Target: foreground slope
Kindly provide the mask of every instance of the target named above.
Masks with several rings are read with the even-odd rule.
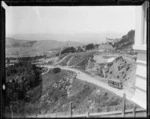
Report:
[[[61,112],[68,111],[69,109],[69,103],[72,102],[72,106],[73,110],[79,110],[96,109],[100,111],[101,107],[109,106],[113,106],[122,104],[122,97],[120,97],[110,91],[107,90],[103,88],[87,82],[86,81],[82,81],[78,79],[74,78],[74,72],[65,70],[63,70],[59,73],[55,74],[51,69],[47,74],[43,75],[43,79],[42,94],[41,98],[37,100],[34,104],[36,107],[37,112],[35,113],[40,113],[44,114],[48,113]],[[134,105],[134,103],[129,101],[128,100],[126,104],[131,106],[132,108]]]

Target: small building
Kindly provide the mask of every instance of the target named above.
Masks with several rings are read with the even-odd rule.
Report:
[[[113,45],[108,44],[104,43],[106,44],[100,44],[98,48],[100,52],[101,51],[108,51],[113,50],[115,49],[111,46]]]

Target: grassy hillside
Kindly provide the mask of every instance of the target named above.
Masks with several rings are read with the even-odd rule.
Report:
[[[84,111],[88,109],[101,111],[101,107],[110,106],[120,105],[122,102],[122,97],[120,97],[113,93],[103,88],[97,86],[88,82],[79,80],[80,79],[73,78],[74,74],[74,72],[63,70],[59,73],[54,73],[51,69],[48,73],[42,76],[42,85],[40,85],[35,88],[30,93],[31,98],[32,96],[32,101],[28,103],[24,104],[22,101],[18,106],[21,108],[14,108],[13,111],[15,116],[16,113],[23,115],[42,114],[68,111],[69,109],[69,103],[72,102],[72,106],[73,110],[80,110]],[[127,100],[125,104],[132,106],[134,105],[134,103]],[[9,108],[7,108],[7,112],[10,112]]]
[[[109,65],[108,66],[106,70],[105,69],[106,74],[106,78],[114,78],[120,80],[125,84],[130,87],[134,88],[135,82],[135,77],[134,77],[136,73],[136,62],[133,61],[125,58],[123,57],[119,57],[117,58],[112,62],[108,64],[111,64]]]
[[[58,98],[59,100],[63,99],[63,97],[67,95],[66,88],[69,83],[67,79],[68,78],[70,79],[73,75],[74,73],[72,72],[63,70],[59,73],[54,73],[53,70],[50,70],[49,73],[46,74],[42,76],[42,81],[41,85],[38,86],[34,88],[29,92],[28,93],[30,94],[31,100],[30,102],[26,103],[22,101],[19,102],[21,103],[15,103],[17,104],[13,105],[13,111],[14,115],[16,114],[21,116],[25,116],[27,113],[28,115],[31,114],[40,113],[44,111],[50,109],[48,108],[52,108],[54,111],[53,105],[54,107],[57,102],[58,104]],[[10,108],[8,107],[6,107],[6,115],[9,116],[10,112]],[[61,81],[63,82],[60,82]]]
[[[69,103],[72,102],[72,108],[75,110],[85,110],[90,108],[91,109],[99,109],[102,107],[109,106],[120,105],[122,102],[122,97],[120,97],[113,93],[105,89],[89,83],[85,81],[82,81],[78,79],[72,79],[72,77],[74,73],[69,71],[69,72],[64,70],[56,75],[55,76],[52,70],[49,73],[43,76],[43,91],[42,96],[39,101],[38,100],[36,104],[39,108],[38,107],[38,111],[44,114],[45,113],[61,112],[68,111],[69,107]],[[127,105],[132,105],[133,107],[133,103],[129,101],[127,101]]]
[[[35,41],[30,41],[21,39],[7,38],[6,39],[6,47],[30,47],[35,43],[37,42]]]
[[[115,54],[109,53],[98,54],[97,52],[85,52],[83,53],[74,53],[66,55],[60,60],[57,64],[65,66],[67,65],[76,68],[83,70],[89,71],[91,73],[95,73],[93,74],[97,75],[101,77],[104,77],[104,71],[105,73],[105,77],[106,79],[110,79],[112,78],[117,79],[122,81],[122,83],[131,88],[131,87],[134,88],[135,80],[136,64],[136,62],[132,59],[136,56],[131,55],[116,53]],[[105,62],[107,61],[107,59],[111,58],[114,57],[115,59],[116,60],[112,61],[109,63]],[[95,54],[102,58],[95,59],[96,61],[93,60],[93,58]],[[100,60],[103,62],[99,63],[99,61]],[[107,68],[106,69],[103,67],[107,66]]]
[[[95,55],[96,51],[91,51],[93,52],[84,52],[78,53],[66,54],[59,57],[61,57],[57,64],[59,65],[63,65],[76,66],[76,65],[81,66],[79,63],[83,62],[81,61],[85,62],[83,60],[87,59],[87,62],[91,56],[92,58],[94,53]],[[86,62],[85,64],[87,64]]]

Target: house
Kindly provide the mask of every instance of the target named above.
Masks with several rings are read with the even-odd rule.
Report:
[[[115,49],[112,47],[112,45],[106,43],[104,44],[100,44],[98,48],[99,50],[99,51],[103,52],[104,51],[110,51]]]
[[[120,38],[114,38],[116,39],[110,38],[106,38],[107,43],[115,44],[113,43],[120,41]]]

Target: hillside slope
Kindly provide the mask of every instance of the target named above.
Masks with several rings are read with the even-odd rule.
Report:
[[[68,54],[58,61],[57,65],[64,65],[62,66],[66,65],[70,66],[74,66],[78,65],[79,67],[79,63],[86,59],[88,60],[90,57],[93,57],[93,54],[97,52],[94,51],[92,52],[86,52],[76,53]]]
[[[118,41],[113,44],[113,47],[120,50],[128,50],[132,49],[132,46],[134,43],[135,30],[130,30],[126,35],[122,36],[122,38]]]
[[[54,74],[52,70],[50,70],[49,73],[45,74],[43,77],[42,95],[40,99],[39,99],[31,105],[36,105],[35,110],[33,110],[33,106],[32,108],[33,112],[30,113],[39,113],[44,114],[49,113],[60,112],[64,112],[69,110],[69,103],[72,102],[72,106],[73,110],[79,110],[96,109],[100,111],[102,107],[108,106],[112,106],[119,105],[122,103],[122,97],[120,97],[113,93],[103,88],[97,86],[88,82],[79,80],[80,79],[73,78],[74,73],[69,71],[63,70],[60,73]],[[134,106],[134,103],[131,102],[127,100],[126,103],[127,105]],[[26,105],[26,110],[29,110],[29,106],[31,108],[31,106],[28,105],[27,107]]]
[[[120,80],[122,83],[123,81],[123,84],[131,88],[134,88],[135,84],[135,80],[136,68],[136,62],[127,59],[122,57],[119,57],[117,58],[113,61],[108,64],[107,65],[107,69],[105,71],[107,80],[108,79],[114,78]]]
[[[131,88],[134,88],[135,82],[136,63],[132,58],[133,57],[128,57],[128,59],[125,55],[121,56],[114,56],[114,59],[112,54],[112,56],[111,56],[103,54],[103,55],[104,56],[100,55],[101,59],[103,62],[98,62],[93,60],[94,54],[93,52],[85,52],[87,53],[82,53],[82,55],[79,53],[68,54],[68,55],[62,58],[63,59],[59,61],[58,65],[68,66],[72,66],[72,67],[87,71],[94,74],[104,78],[107,80],[108,79],[116,79],[120,80],[123,84]],[[112,62],[107,63],[106,60],[112,57],[114,60],[110,61]],[[104,58],[102,57],[110,57],[108,58]],[[100,60],[99,58],[98,60]],[[106,67],[108,68],[105,68]]]
[[[21,39],[7,38],[6,39],[6,43],[5,41],[6,45],[5,43],[6,47],[7,48],[9,48],[12,47],[10,48],[15,47],[29,47],[33,45],[36,41],[30,41]]]

